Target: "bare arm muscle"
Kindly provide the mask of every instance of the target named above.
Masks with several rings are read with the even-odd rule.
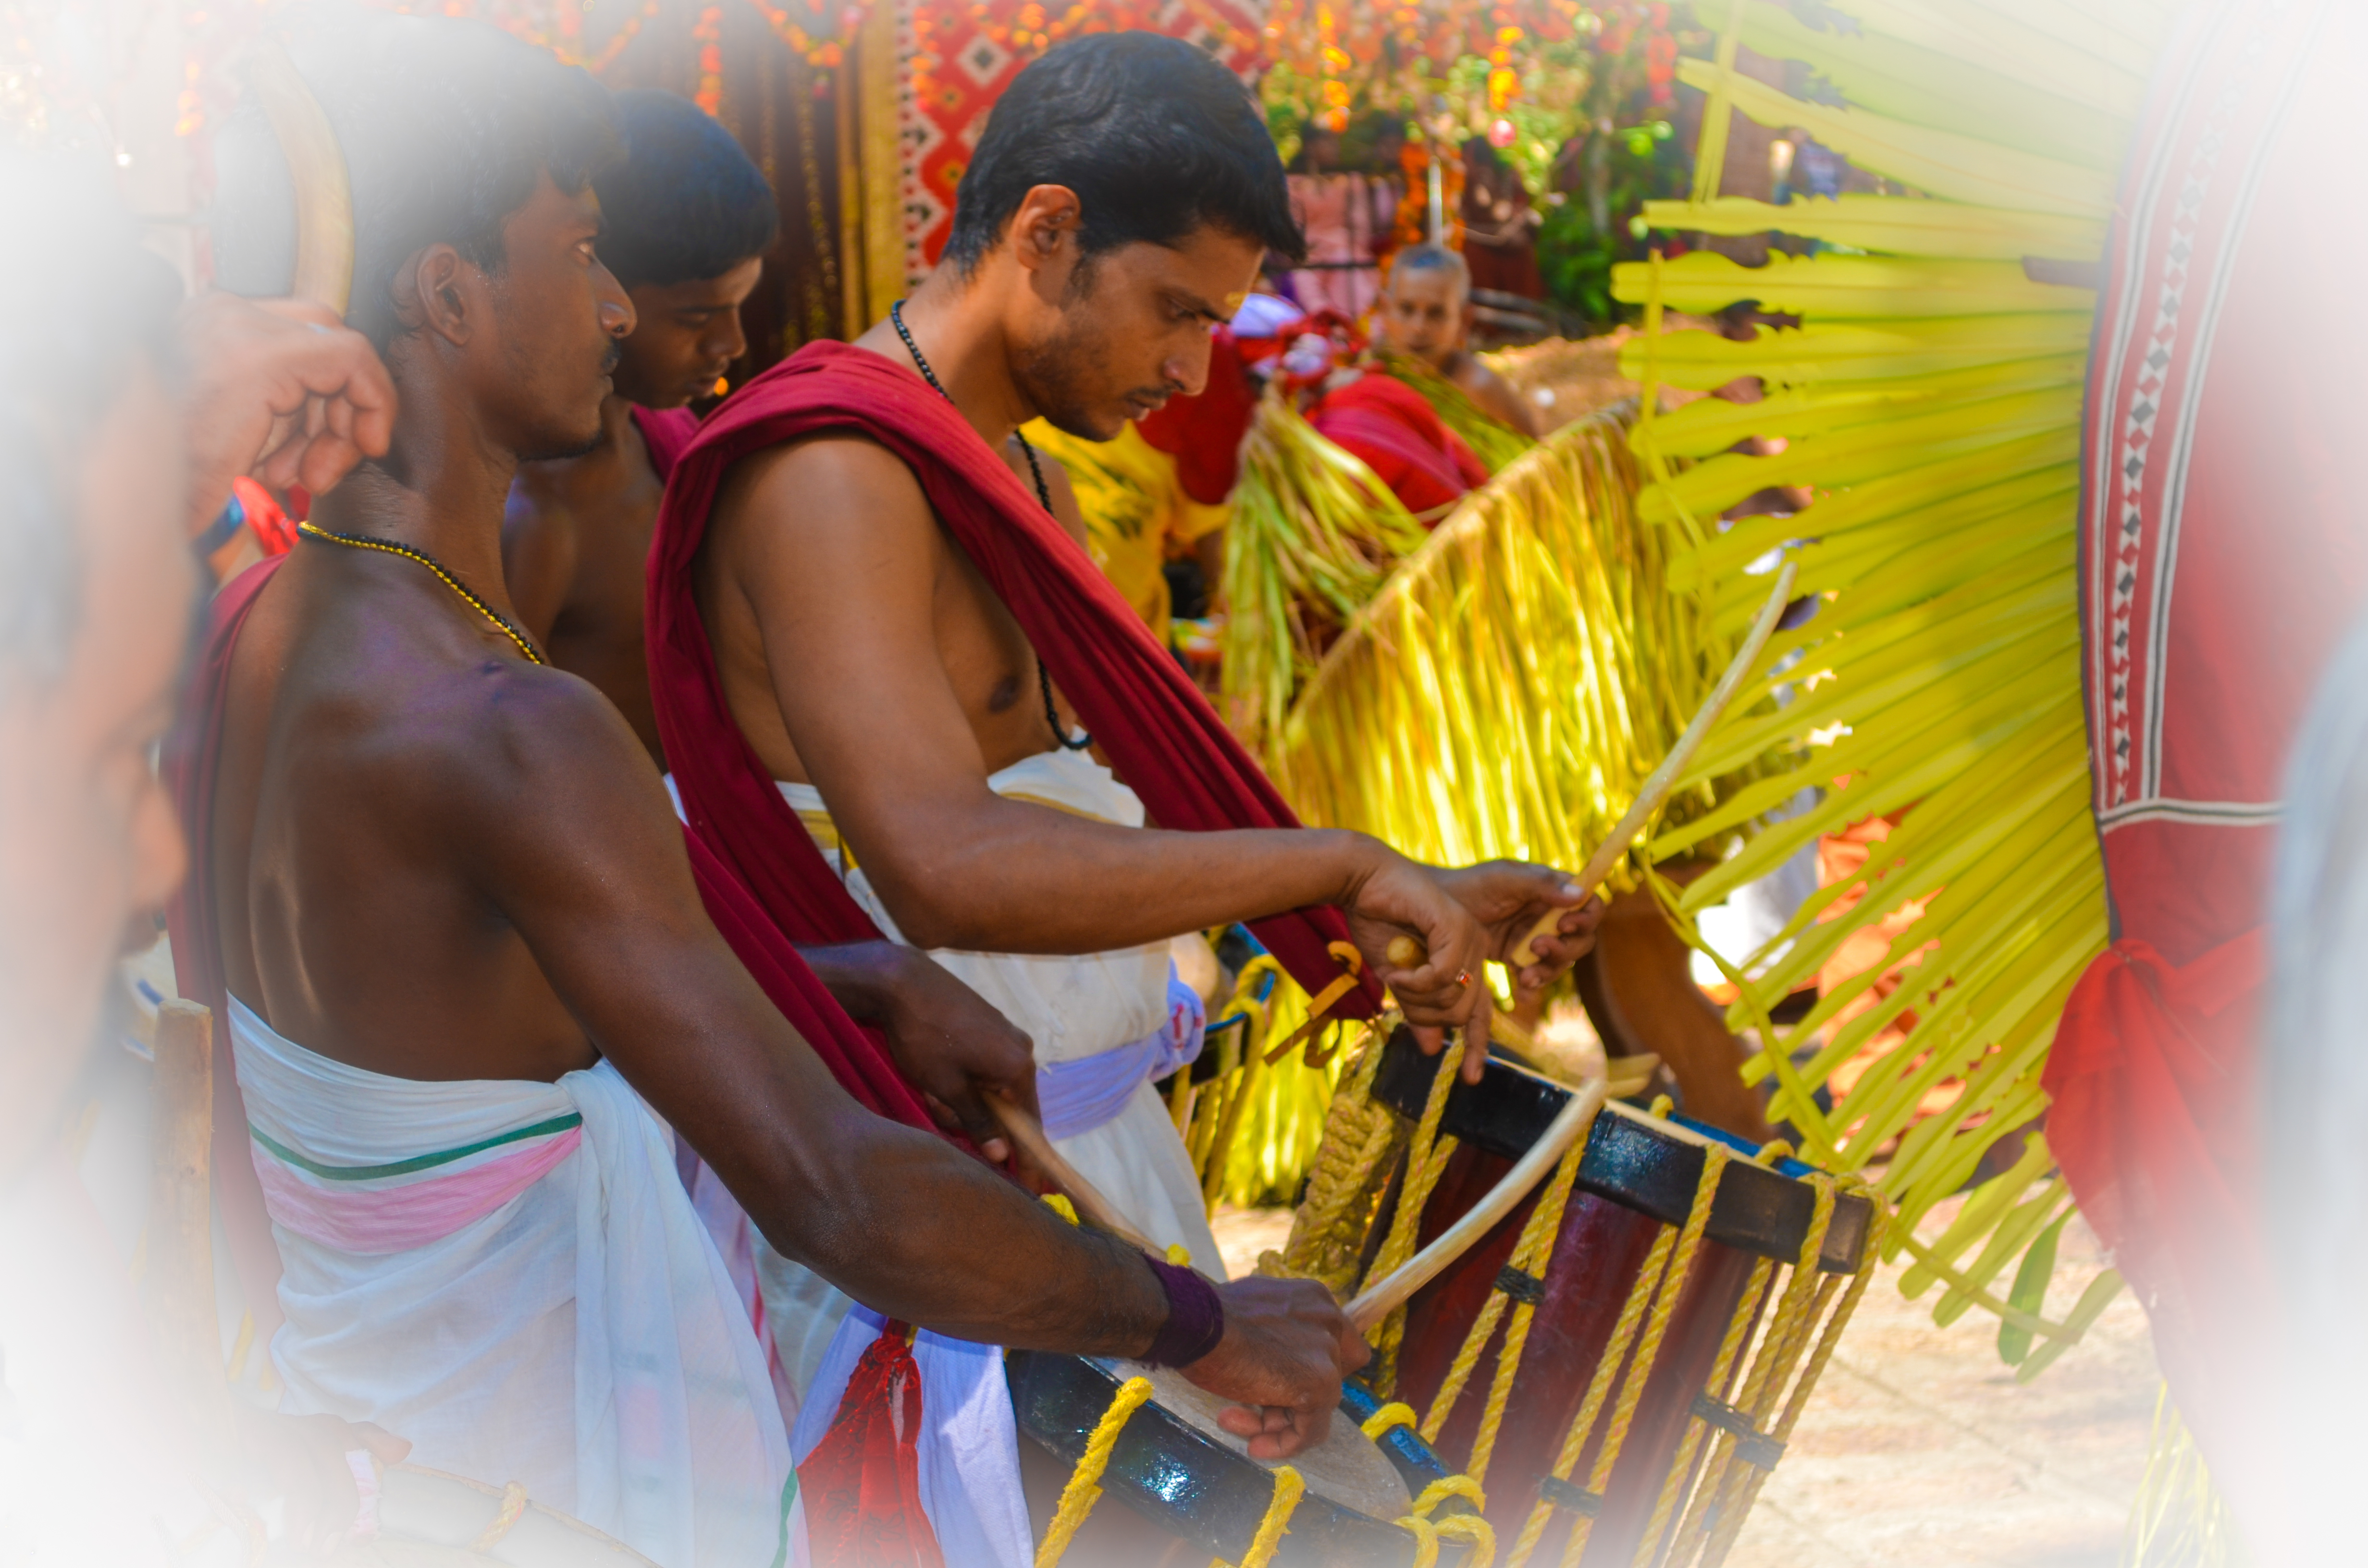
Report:
[[[705,915],[669,805],[628,726],[595,692],[570,678],[523,671],[491,705],[476,765],[450,787],[456,848],[524,939],[558,996],[601,1051],[718,1172],[771,1242],[877,1310],[958,1335],[1025,1346],[1139,1354],[1165,1319],[1166,1300],[1151,1272],[1113,1243],[1069,1227],[985,1167],[931,1135],[894,1125],[857,1107],[756,985]]]
[[[718,510],[736,582],[757,621],[775,699],[799,759],[906,936],[923,945],[1025,952],[1080,952],[1145,944],[1190,929],[1347,898],[1383,852],[1361,835],[1315,831],[1181,834],[1121,828],[997,797],[987,788],[987,764],[939,645],[934,610],[940,573],[962,571],[909,470],[871,442],[837,437],[782,449],[755,462]]]

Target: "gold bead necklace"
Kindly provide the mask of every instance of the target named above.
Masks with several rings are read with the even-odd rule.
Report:
[[[322,529],[307,521],[299,524],[299,531],[303,537],[364,550],[374,550],[404,557],[427,568],[453,592],[485,617],[516,644],[526,659],[539,665],[549,664],[518,627],[464,585],[438,562],[424,551],[389,540]]]

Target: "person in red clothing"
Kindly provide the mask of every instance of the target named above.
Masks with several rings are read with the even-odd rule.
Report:
[[[687,405],[711,393],[746,346],[739,311],[756,287],[780,225],[774,198],[760,171],[723,127],[688,100],[660,91],[632,90],[613,95],[628,159],[596,182],[604,224],[597,249],[633,301],[636,325],[625,341],[596,444],[579,455],[522,465],[510,493],[503,530],[503,570],[523,626],[559,667],[585,677],[618,708],[663,768],[643,656],[643,569],[666,473],[698,424]]]
[[[1308,411],[1307,419],[1320,434],[1366,462],[1417,518],[1434,526],[1466,493],[1487,482],[1487,469],[1462,438],[1448,427],[1426,398],[1395,378],[1376,370],[1367,370],[1327,389]]]

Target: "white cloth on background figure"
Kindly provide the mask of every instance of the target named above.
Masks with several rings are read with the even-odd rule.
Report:
[[[532,1497],[615,1537],[668,1568],[771,1562],[780,1544],[790,1464],[786,1428],[748,1313],[677,1171],[670,1132],[608,1062],[549,1083],[507,1080],[423,1082],[383,1075],[329,1060],[285,1040],[233,996],[229,1021],[257,1170],[285,1270],[279,1292],[287,1320],[271,1343],[288,1411],[375,1422],[412,1441],[414,1461],[498,1485],[518,1480]]]

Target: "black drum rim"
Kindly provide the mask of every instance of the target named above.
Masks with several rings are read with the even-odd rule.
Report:
[[[1099,1483],[1105,1493],[1102,1506],[1121,1503],[1226,1562],[1239,1561],[1271,1500],[1273,1471],[1216,1441],[1167,1410],[1151,1403],[1135,1411],[1119,1435]],[[1016,1349],[1006,1353],[1006,1370],[1019,1431],[1065,1464],[1075,1466],[1123,1378],[1101,1358]],[[1278,1568],[1406,1568],[1413,1562],[1415,1537],[1395,1522],[1380,1520],[1309,1491],[1299,1504],[1273,1560]],[[1376,1443],[1414,1494],[1452,1473],[1414,1430],[1402,1426],[1384,1434]],[[1372,1392],[1353,1380],[1345,1385],[1338,1417],[1360,1426],[1381,1407]],[[1441,1541],[1439,1563],[1445,1568],[1466,1562],[1470,1551],[1460,1541]],[[1451,1496],[1434,1512],[1436,1519],[1474,1511],[1463,1496]]]
[[[1674,1226],[1686,1221],[1706,1156],[1702,1145],[1662,1126],[1676,1127],[1725,1145],[1738,1155],[1722,1178],[1704,1230],[1706,1239],[1782,1263],[1797,1262],[1814,1216],[1815,1192],[1805,1178],[1813,1168],[1794,1160],[1779,1160],[1772,1168],[1751,1164],[1754,1146],[1720,1129],[1683,1117],[1659,1118],[1634,1112],[1598,1115],[1576,1178],[1576,1187]],[[1534,1142],[1573,1093],[1567,1086],[1508,1062],[1492,1056],[1477,1086],[1456,1079],[1442,1113],[1440,1133],[1514,1161]],[[1409,1029],[1400,1027],[1388,1040],[1372,1081],[1372,1097],[1405,1117],[1419,1118],[1439,1068],[1439,1057],[1422,1055]],[[1873,1224],[1873,1199],[1862,1191],[1839,1194],[1817,1263],[1821,1272],[1842,1275],[1857,1273]]]

